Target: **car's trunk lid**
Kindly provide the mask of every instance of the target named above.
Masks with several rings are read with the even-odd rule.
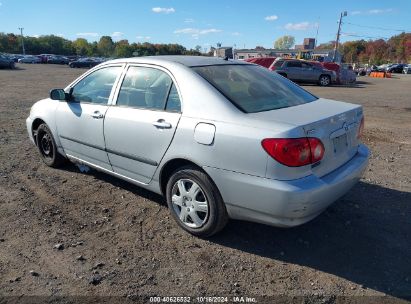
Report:
[[[358,130],[362,116],[362,107],[358,105],[330,100],[320,98],[320,99],[301,105],[270,111],[250,114],[255,118],[259,120],[285,123],[301,128],[307,137],[315,137],[320,139],[324,145],[325,151],[323,159],[318,163],[312,165],[312,172],[318,176],[323,176],[341,166],[353,157],[357,151],[359,142],[357,138]]]

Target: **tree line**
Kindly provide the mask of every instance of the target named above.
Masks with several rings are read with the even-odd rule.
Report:
[[[154,55],[201,55],[201,46],[197,46],[193,49],[188,49],[181,45],[177,44],[154,44],[146,42],[142,43],[129,43],[127,39],[114,42],[110,36],[102,36],[99,41],[89,42],[83,38],[79,38],[73,41],[54,35],[49,35],[45,36],[35,37],[24,36],[24,43],[27,54],[52,54],[69,55],[92,56],[117,57],[147,56]],[[387,40],[380,39],[374,40],[363,40],[348,41],[340,44],[339,50],[342,55],[345,62],[355,63],[353,62],[363,63],[380,64],[390,62],[411,62],[411,33],[403,33],[393,36]],[[11,33],[0,33],[0,52],[17,54],[22,52],[21,43],[21,37]],[[277,42],[276,48],[291,48],[295,40],[293,36],[287,36],[286,39],[282,36]],[[318,45],[317,49],[334,49],[334,41]],[[205,55],[212,55],[214,48],[210,48],[210,52]],[[260,45],[258,48],[264,49]]]
[[[154,44],[146,42],[142,43],[129,43],[127,39],[114,42],[110,36],[102,36],[99,41],[89,42],[83,38],[79,38],[73,41],[54,35],[47,35],[45,36],[36,37],[24,36],[24,42],[26,53],[35,55],[42,54],[51,54],[68,55],[91,56],[96,57],[100,56],[107,57],[127,57],[138,56],[161,55],[201,55],[200,46],[198,46],[194,49],[187,49],[183,46],[178,44]],[[21,37],[11,33],[0,33],[0,52],[16,54],[22,53]]]
[[[411,33],[403,33],[393,36],[387,40],[380,39],[374,40],[363,40],[348,41],[343,43],[339,46],[339,50],[342,55],[345,62],[352,63],[360,63],[381,64],[394,62],[405,63],[411,63]],[[320,49],[334,49],[334,41],[327,42],[329,43],[320,44],[317,48]]]

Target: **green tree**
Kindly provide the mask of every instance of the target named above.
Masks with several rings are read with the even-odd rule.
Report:
[[[90,55],[90,56],[93,55],[93,51],[91,46],[87,40],[83,38],[79,38],[74,41],[73,42],[72,44],[76,54],[81,56]]]
[[[109,57],[113,55],[114,49],[114,43],[111,37],[109,36],[102,36],[99,41],[97,47],[100,54],[101,55],[107,57]]]
[[[294,37],[289,35],[285,35],[277,39],[274,44],[274,48],[277,49],[290,49],[295,43],[295,39]]]
[[[115,44],[114,56],[119,58],[123,58],[132,57],[133,51],[132,47],[129,44],[128,40],[121,40],[116,43]]]

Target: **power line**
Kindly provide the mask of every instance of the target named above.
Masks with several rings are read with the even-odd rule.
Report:
[[[360,38],[377,39],[382,39],[386,40],[390,39],[390,38],[378,36],[369,36],[361,35],[346,33],[341,33],[345,36],[356,37]]]
[[[391,31],[406,32],[405,30],[401,29],[394,29],[379,27],[371,26],[361,25],[348,22],[343,22],[346,24],[353,25],[359,27],[375,29]]]

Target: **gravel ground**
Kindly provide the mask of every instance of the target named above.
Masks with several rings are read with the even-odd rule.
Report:
[[[83,173],[70,164],[59,170],[46,167],[41,161],[34,146],[30,144],[25,127],[25,120],[33,103],[47,96],[49,89],[64,86],[85,71],[62,66],[42,65],[19,65],[17,70],[0,70],[0,295],[11,301],[17,296],[56,296],[69,301],[71,296],[84,296],[88,300],[98,296],[112,296],[111,300],[149,302],[149,296],[192,296],[227,296],[230,302],[234,296],[257,297],[259,302],[308,303],[333,303],[343,299],[347,302],[408,302],[411,298],[411,103],[410,95],[411,75],[396,75],[391,80],[360,77],[357,86],[324,88],[308,85],[304,87],[318,96],[362,104],[366,115],[365,141],[372,150],[370,165],[363,179],[347,194],[312,222],[293,229],[283,229],[232,220],[219,235],[207,240],[196,238],[179,229],[169,214],[163,198],[132,185],[95,171]],[[25,298],[42,302],[51,298]]]

